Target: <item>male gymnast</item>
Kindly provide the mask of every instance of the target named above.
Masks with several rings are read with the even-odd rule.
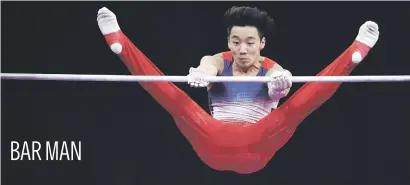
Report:
[[[181,132],[192,146],[200,159],[210,167],[219,171],[232,171],[243,174],[249,174],[263,169],[276,152],[290,139],[299,124],[315,110],[328,100],[339,88],[341,82],[328,83],[312,82],[305,84],[286,101],[278,107],[279,100],[287,95],[292,84],[289,77],[293,75],[271,59],[264,57],[260,54],[266,43],[265,35],[275,22],[263,11],[249,7],[232,7],[226,11],[224,16],[228,33],[227,41],[229,50],[213,55],[202,57],[199,66],[189,69],[188,82],[192,87],[207,87],[211,116],[184,92],[170,82],[138,82],[164,109],[169,112]],[[98,11],[97,18],[98,25],[112,51],[116,54],[127,67],[132,75],[150,75],[157,76],[164,75],[126,36],[122,31],[113,12],[104,7]],[[376,43],[379,37],[378,24],[368,21],[361,26],[355,39],[349,47],[329,65],[317,75],[321,76],[347,76],[360,63]],[[269,76],[272,80],[267,83],[244,83],[240,82],[209,83],[204,80],[204,76]]]

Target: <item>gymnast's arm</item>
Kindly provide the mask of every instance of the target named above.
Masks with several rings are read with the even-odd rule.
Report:
[[[200,62],[200,65],[196,68],[204,72],[206,76],[218,76],[221,72],[222,71],[224,66],[223,63],[223,58],[221,53],[211,56],[209,55],[203,56]]]
[[[277,79],[270,83],[268,83],[269,94],[270,98],[274,100],[278,100],[282,98],[287,96],[290,90],[292,84],[290,80],[291,79],[286,78],[292,76],[290,72],[287,70],[283,69],[283,67],[276,63],[266,74],[265,76],[273,77],[283,77],[281,78],[275,78]]]

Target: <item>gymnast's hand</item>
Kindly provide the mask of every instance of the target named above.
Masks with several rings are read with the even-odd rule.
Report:
[[[280,92],[290,88],[292,86],[292,82],[290,78],[293,75],[287,70],[274,70],[270,76],[271,79],[269,83],[268,81],[268,85],[269,91],[276,92]]]
[[[98,11],[97,18],[98,25],[103,35],[108,35],[108,34],[116,32],[120,30],[120,28],[117,21],[116,16],[114,13],[105,7],[103,7]]]
[[[198,68],[190,68],[189,73],[187,77],[188,77],[188,84],[192,87],[207,87],[209,84],[209,82],[206,82],[204,78],[206,77],[206,74],[202,69]]]

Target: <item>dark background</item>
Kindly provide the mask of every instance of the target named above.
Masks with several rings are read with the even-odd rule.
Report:
[[[274,157],[265,169],[250,175],[214,171],[201,162],[177,128],[168,113],[161,107],[136,83],[100,82],[16,81],[2,80],[2,121],[2,183],[9,185],[36,184],[100,184],[128,185],[133,184],[156,185],[271,184],[378,184],[395,185],[410,184],[409,141],[410,110],[409,105],[410,83],[357,83],[343,84],[338,92],[326,103],[306,119],[291,139]],[[203,55],[218,53],[227,49],[226,32],[221,19],[225,10],[234,5],[256,6],[269,12],[277,21],[277,29],[263,53],[277,62],[297,76],[306,75],[315,75],[346,49],[353,41],[361,24],[368,20],[378,22],[380,29],[380,39],[363,63],[351,75],[398,75],[409,74],[410,65],[408,61],[410,25],[409,3],[365,2],[235,2],[13,2],[2,2],[2,73],[131,74],[107,45],[97,26],[96,17],[99,8],[106,6],[117,15],[121,29],[166,75],[187,75],[189,67],[196,67]],[[82,161],[11,161],[9,141],[82,141]],[[186,83],[178,85],[203,107],[207,109],[207,95],[205,89],[192,89]],[[294,84],[291,93],[295,92],[302,84]]]

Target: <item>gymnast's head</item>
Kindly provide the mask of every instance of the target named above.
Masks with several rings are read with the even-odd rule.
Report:
[[[259,61],[260,55],[261,50],[265,47],[266,41],[265,35],[271,32],[273,28],[274,24],[273,18],[269,17],[266,11],[262,11],[256,8],[246,7],[238,7],[234,6],[226,11],[224,15],[224,21],[227,29],[228,37],[228,46],[232,53],[234,61],[238,64],[239,67],[247,68]]]

